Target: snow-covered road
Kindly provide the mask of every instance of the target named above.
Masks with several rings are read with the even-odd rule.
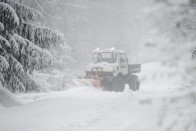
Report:
[[[101,90],[88,87],[76,87],[66,91],[45,93],[41,94],[25,94],[16,96],[25,104],[21,106],[9,108],[0,108],[0,131],[157,131],[162,129],[161,124],[160,117],[162,117],[161,113],[163,106],[164,96],[166,97],[177,90],[180,80],[180,78],[174,75],[174,70],[170,70],[161,66],[160,63],[153,63],[142,66],[142,72],[140,76],[142,82],[140,92],[135,92],[129,91],[127,86],[125,91],[121,93],[102,91]]]

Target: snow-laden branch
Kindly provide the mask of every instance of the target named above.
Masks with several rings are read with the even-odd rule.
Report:
[[[15,11],[19,18],[21,18],[23,21],[28,22],[37,22],[42,21],[44,17],[43,16],[40,12],[34,9],[24,5],[18,3],[12,0],[0,0],[0,2],[3,2],[9,4]]]
[[[4,30],[4,26],[0,21],[0,32]]]
[[[3,24],[5,29],[9,31],[11,31],[17,27],[18,25],[19,27],[19,19],[13,8],[7,4],[2,2],[0,2],[0,19],[1,17],[0,22],[4,23]]]
[[[34,43],[37,45],[42,48],[46,48],[48,49],[53,45],[55,45],[64,44],[64,40],[63,37],[53,30],[49,28],[45,27],[38,27],[38,26],[26,23],[22,23],[19,27],[17,31],[18,31],[18,34]]]

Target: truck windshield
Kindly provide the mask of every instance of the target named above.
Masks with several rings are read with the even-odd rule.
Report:
[[[117,54],[116,53],[108,52],[102,52],[100,53],[93,53],[91,57],[93,63],[98,63],[102,62],[115,63],[117,58]]]

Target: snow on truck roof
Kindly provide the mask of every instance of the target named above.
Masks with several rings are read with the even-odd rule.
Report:
[[[122,53],[126,53],[126,52],[121,50],[117,50],[113,48],[105,49],[100,50],[99,48],[96,49],[91,52],[101,52],[99,53],[107,52],[111,52]]]

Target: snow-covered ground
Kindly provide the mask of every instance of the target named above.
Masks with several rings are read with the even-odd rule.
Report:
[[[163,66],[160,63],[156,62],[154,63],[144,64],[142,67],[142,72],[140,73],[141,85],[141,90],[137,92],[131,92],[127,86],[125,91],[121,93],[103,91],[99,89],[95,89],[91,87],[75,87],[66,91],[35,94],[18,94],[16,95],[23,104],[24,105],[8,108],[4,107],[0,108],[0,130],[5,131],[155,131],[166,130],[165,127],[170,129],[170,125],[163,125],[171,122],[175,116],[175,107],[179,107],[181,105],[173,104],[166,105],[167,98],[176,93],[181,84],[181,80],[179,76],[175,75],[175,69],[171,69]],[[165,109],[167,105],[169,111],[166,112],[172,117],[167,117]],[[183,131],[185,130],[179,126],[176,131]],[[164,118],[168,121],[165,123]],[[184,103],[187,103],[186,99]]]

